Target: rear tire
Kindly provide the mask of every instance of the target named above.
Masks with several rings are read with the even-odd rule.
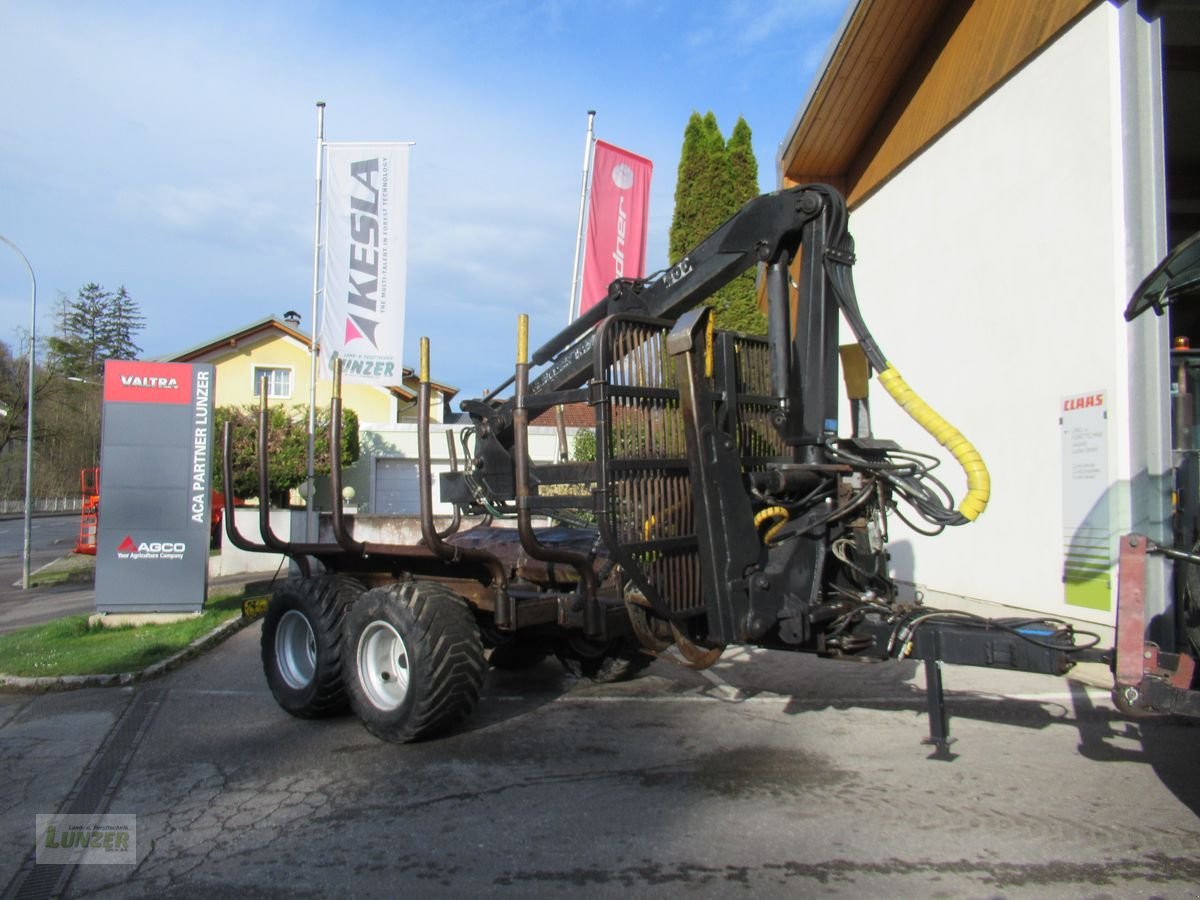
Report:
[[[1183,599],[1183,626],[1186,634],[1180,637],[1178,643],[1184,650],[1190,643],[1191,653],[1200,656],[1200,566],[1187,563],[1182,563],[1186,568],[1184,579],[1185,589]],[[1191,549],[1193,555],[1200,555],[1200,540]]]
[[[273,593],[264,619],[261,643],[262,660],[268,686],[279,705],[291,715],[301,718],[322,718],[346,712],[348,705],[343,679],[343,664],[341,652],[341,633],[346,613],[364,589],[360,583],[344,576],[325,575],[314,579],[289,579]]]
[[[465,719],[479,700],[485,666],[481,636],[469,606],[462,598],[438,583],[410,581],[364,592],[347,616],[341,652],[350,669],[346,679],[350,705],[371,733],[390,742],[411,742],[442,734]]]
[[[487,616],[477,616],[477,622],[484,648],[486,661],[491,668],[502,671],[520,671],[536,666],[553,651],[553,639],[541,630],[535,629],[514,633],[502,631],[495,627],[493,619]]]
[[[606,642],[594,642],[576,635],[571,635],[561,640],[556,651],[557,657],[566,670],[577,678],[603,684],[622,682],[634,678],[653,662],[653,658],[641,650],[641,645],[635,640],[621,638]]]

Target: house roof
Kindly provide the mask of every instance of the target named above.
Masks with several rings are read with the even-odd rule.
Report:
[[[309,335],[272,315],[193,347],[178,354],[165,357],[163,361],[178,362],[190,362],[224,350],[234,350],[247,341],[257,341],[272,335],[296,340],[307,347],[310,343]],[[402,399],[411,400],[416,399],[416,387],[419,382],[413,369],[403,366],[400,384],[388,386],[388,390]],[[430,385],[449,399],[459,392],[458,388],[431,380]]]
[[[212,353],[227,349],[235,349],[247,340],[258,340],[273,331],[278,332],[280,336],[290,337],[307,346],[311,340],[308,335],[272,315],[215,338],[177,354],[167,357],[165,361],[178,362],[190,362]]]
[[[565,427],[584,428],[592,428],[596,427],[595,409],[586,403],[571,403],[562,406]],[[530,424],[540,426],[557,426],[557,407],[550,407],[531,419]]]
[[[863,200],[1102,0],[905,0],[858,0],[852,3],[780,147],[777,163],[781,187],[824,180],[843,190],[852,206]]]

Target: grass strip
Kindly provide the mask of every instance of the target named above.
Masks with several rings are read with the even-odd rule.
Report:
[[[87,615],[67,617],[0,636],[0,672],[21,677],[49,677],[116,673],[137,671],[171,656],[224,622],[241,614],[244,595],[240,593],[208,599],[200,616],[167,624],[130,626],[109,628],[99,625],[89,626]]]
[[[95,556],[71,553],[31,573],[30,580],[30,587],[69,583],[84,583],[94,581]]]

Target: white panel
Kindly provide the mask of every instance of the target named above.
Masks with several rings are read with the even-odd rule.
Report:
[[[371,505],[372,514],[380,515],[420,515],[418,465],[416,460],[384,457],[376,457],[375,462],[374,495]],[[451,470],[449,461],[434,460],[431,465],[433,476],[433,503],[435,515],[449,515],[453,513],[453,505],[440,502],[438,474]]]
[[[892,533],[896,576],[947,593],[1108,623],[1112,613],[1063,605],[1063,538],[1060,412],[1063,397],[1104,390],[1115,413],[1110,437],[1115,447],[1128,445],[1124,296],[1119,96],[1115,8],[1103,3],[868,200],[851,218],[859,261],[854,273],[864,317],[888,358],[913,388],[977,445],[992,472],[992,501],[980,520],[930,539],[898,526]],[[876,387],[873,408],[876,434],[928,452],[937,446]],[[1125,512],[1113,518],[1115,532],[1127,523],[1127,453],[1113,453],[1107,461],[1111,508]],[[965,488],[961,471],[944,451],[945,465],[938,471],[960,500]]]

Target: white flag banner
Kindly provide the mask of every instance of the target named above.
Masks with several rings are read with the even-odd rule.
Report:
[[[334,356],[342,361],[344,381],[394,386],[401,383],[406,270],[408,167],[409,143],[326,143],[322,201],[325,216],[323,306],[319,338],[325,373],[331,376]]]

